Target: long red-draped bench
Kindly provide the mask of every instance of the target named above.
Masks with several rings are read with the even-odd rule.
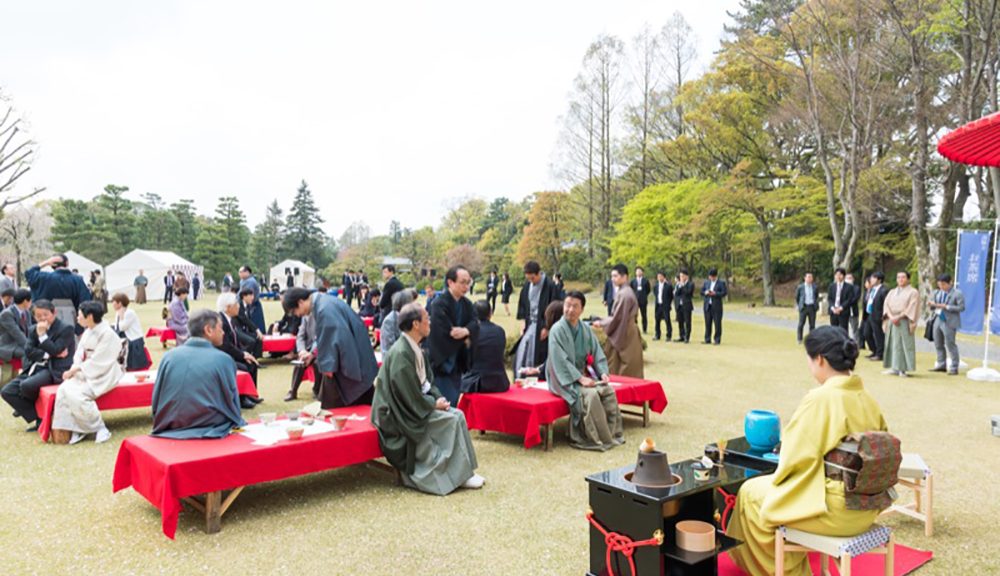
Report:
[[[204,439],[180,440],[142,436],[126,438],[120,448],[114,472],[113,490],[117,492],[130,486],[161,511],[162,532],[168,537],[174,538],[182,500],[205,514],[207,533],[221,530],[221,517],[245,486],[368,462],[382,457],[376,429],[369,422],[370,406],[357,406],[333,409],[333,414],[345,416],[355,414],[364,420],[349,420],[344,430],[303,437],[298,440],[283,440],[268,446],[254,445],[249,437],[236,433],[222,439]],[[198,495],[205,495],[204,500],[194,499]],[[222,492],[232,490],[224,499]]]
[[[12,358],[9,362],[0,360],[0,365],[9,363],[12,367],[14,375],[19,374],[22,370],[22,358]]]
[[[156,371],[136,372],[127,373],[116,387],[106,394],[98,398],[96,402],[99,410],[103,411],[108,410],[150,407],[155,380]],[[41,388],[35,406],[37,412],[42,421],[38,429],[39,435],[43,442],[47,442],[51,432],[51,423],[53,415],[58,385],[50,385]],[[237,371],[237,386],[239,394],[257,397],[258,393],[250,374],[242,371]],[[136,378],[138,374],[148,374],[148,380],[139,383]]]
[[[264,353],[276,353],[281,354],[290,352],[295,350],[296,343],[296,339],[295,335],[281,334],[279,335],[265,335],[262,348]]]
[[[174,330],[166,327],[150,327],[147,331],[145,338],[159,337],[159,340],[165,349],[167,346],[167,342],[172,340],[176,343],[176,334]]]
[[[545,389],[512,386],[508,391],[501,393],[481,393],[463,394],[457,405],[465,414],[469,429],[498,432],[524,437],[524,448],[530,448],[544,441],[544,450],[550,450],[552,443],[553,424],[556,420],[570,414],[568,406],[564,400]],[[661,414],[669,403],[660,382],[613,375],[610,381],[620,405],[639,406],[643,411],[635,413],[622,409],[622,413],[642,416],[644,426],[648,425],[650,410]]]

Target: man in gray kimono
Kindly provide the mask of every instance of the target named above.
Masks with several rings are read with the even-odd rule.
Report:
[[[300,317],[311,316],[316,340],[316,364],[317,377],[322,374],[320,401],[323,409],[344,406],[371,404],[374,392],[373,384],[378,371],[378,366],[365,324],[346,302],[330,295],[317,292],[312,294],[305,288],[288,289],[283,297],[284,310]]]
[[[474,472],[477,462],[464,414],[453,408],[432,382],[433,376],[429,359],[419,344],[429,335],[431,323],[428,313],[420,304],[414,302],[403,307],[399,314],[399,325],[402,335],[384,356],[372,407],[371,419],[379,434],[380,446],[387,460],[398,470],[405,485],[431,494],[446,495],[460,487],[476,489],[483,486],[485,479]]]
[[[221,317],[214,311],[203,309],[193,312],[188,323],[190,338],[185,344],[165,353],[156,377],[152,398],[152,411],[154,419],[152,435],[162,437],[181,439],[202,438],[222,438],[228,436],[232,429],[246,424],[240,413],[240,401],[236,384],[236,367],[232,358],[215,348],[223,343],[224,334]]]
[[[587,300],[580,291],[570,291],[566,296],[563,306],[563,318],[554,324],[549,335],[549,355],[546,367],[546,378],[550,391],[564,399],[569,406],[571,414],[569,431],[571,446],[582,449],[605,451],[624,443],[623,422],[615,391],[608,383],[609,366],[603,351],[590,327],[579,321]]]
[[[539,263],[528,260],[523,269],[526,281],[521,290],[517,312],[517,319],[524,322],[521,331],[521,337],[517,346],[514,367],[515,377],[519,377],[523,368],[536,368],[544,364],[548,354],[547,339],[547,332],[543,315],[549,304],[558,298],[558,289],[553,281],[542,272]]]

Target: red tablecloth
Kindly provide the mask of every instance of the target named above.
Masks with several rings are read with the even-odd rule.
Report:
[[[141,383],[135,381],[135,373],[131,373],[123,378],[122,382],[108,393],[98,398],[96,402],[99,410],[110,410],[147,407],[151,406],[151,401],[155,380],[156,372],[151,370],[149,380]],[[51,431],[51,424],[58,385],[49,385],[41,388],[35,406],[37,412],[42,421],[38,429],[39,436],[44,443],[48,441]],[[240,395],[258,396],[257,391],[249,372],[237,371],[237,387]]]
[[[296,342],[296,336],[283,334],[281,335],[265,335],[263,342],[263,352],[268,353],[287,353],[295,350]]]
[[[22,358],[12,358],[9,362],[13,369],[15,376],[21,372],[23,368],[22,363]],[[9,363],[0,359],[0,364],[4,364]]]
[[[149,338],[158,336],[161,342],[165,345],[168,340],[172,340],[176,342],[176,334],[174,330],[164,327],[150,327],[144,337]]]
[[[366,327],[371,328],[374,326],[374,317],[362,317],[362,319]]]
[[[302,380],[304,381],[315,382],[315,375],[314,364],[309,364],[311,365],[307,366],[304,372]],[[377,351],[375,354],[377,364],[380,368],[382,365],[382,353]]]
[[[499,432],[523,437],[526,450],[542,442],[540,426],[549,424],[570,413],[568,405],[560,398],[545,390],[512,386],[507,392],[490,394],[479,393],[462,395],[459,401],[458,408],[464,411],[469,429]],[[662,385],[658,382],[620,376],[611,376],[619,403],[639,406],[648,401],[652,410],[660,414],[668,404]]]
[[[221,439],[178,440],[145,436],[131,437],[124,440],[120,448],[114,472],[113,488],[115,492],[131,486],[161,511],[163,533],[170,538],[174,538],[182,498],[264,482],[277,480],[365,462],[382,457],[377,432],[368,419],[370,406],[337,408],[331,412],[343,415],[357,414],[366,417],[364,421],[349,421],[346,430],[307,437],[296,441],[286,440],[271,446],[255,446],[248,437],[237,434]]]

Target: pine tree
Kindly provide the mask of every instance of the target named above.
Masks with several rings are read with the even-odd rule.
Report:
[[[193,261],[205,267],[205,280],[214,279],[220,286],[222,278],[227,271],[235,270],[235,261],[227,234],[226,226],[219,221],[211,220],[201,227],[197,238]]]
[[[99,234],[106,243],[102,246],[98,247],[109,261],[116,260],[135,247],[139,232],[133,203],[124,196],[130,189],[126,186],[119,186],[112,184],[108,184],[101,195],[96,199],[94,209],[97,227]]]
[[[264,221],[257,225],[253,232],[250,243],[250,260],[254,269],[262,272],[270,270],[279,260],[279,250],[284,240],[284,213],[275,199],[267,208]]]
[[[137,243],[139,248],[166,251],[174,251],[179,250],[180,224],[175,214],[165,208],[161,197],[153,193],[144,193],[145,205],[139,217],[139,225],[142,232],[141,241]]]
[[[183,258],[196,261],[195,253],[196,245],[196,240],[199,235],[199,227],[193,205],[193,201],[188,199],[184,199],[170,205],[170,211],[177,220],[179,227],[179,231],[173,244],[175,252]]]
[[[246,262],[249,242],[249,230],[246,224],[246,219],[240,207],[238,198],[233,196],[220,198],[216,210],[216,216],[215,221],[224,228],[230,252],[230,258],[233,263],[232,268],[237,268]]]
[[[307,183],[303,180],[297,192],[286,223],[286,232],[282,251],[283,256],[300,260],[309,263],[317,268],[325,267],[330,259],[327,249],[328,240],[320,225],[324,222],[315,203],[311,191],[307,188]]]

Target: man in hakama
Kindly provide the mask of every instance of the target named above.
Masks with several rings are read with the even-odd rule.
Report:
[[[885,348],[883,358],[883,363],[887,373],[904,377],[915,370],[915,332],[917,327],[919,304],[919,292],[909,284],[910,277],[908,272],[902,271],[897,274],[897,287],[890,291],[885,298],[883,315],[886,327],[885,334]]]
[[[628,270],[622,263],[613,268],[611,276],[612,282],[617,288],[617,293],[614,299],[611,316],[601,321],[600,324],[607,336],[605,351],[612,374],[622,375],[639,378],[644,378],[642,341],[637,323],[639,310],[637,297],[629,285]]]

